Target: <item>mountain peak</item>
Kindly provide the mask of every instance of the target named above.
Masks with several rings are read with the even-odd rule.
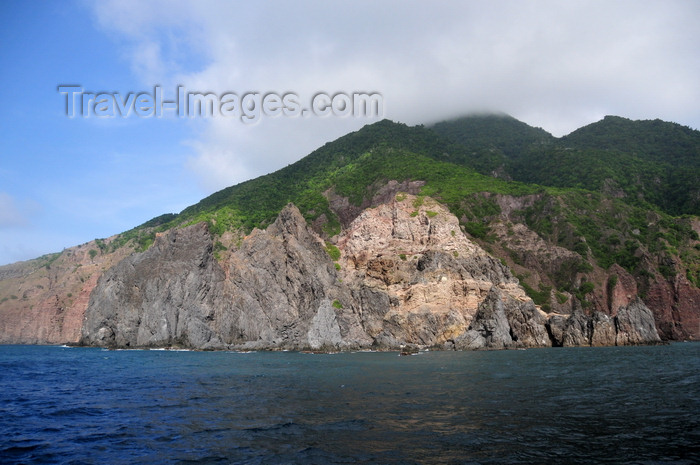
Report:
[[[505,113],[475,113],[451,120],[446,121],[435,124],[432,128],[435,132],[452,141],[463,145],[469,149],[491,148],[502,151],[506,156],[516,156],[532,143],[548,143],[554,140],[553,136],[543,129],[533,127]]]

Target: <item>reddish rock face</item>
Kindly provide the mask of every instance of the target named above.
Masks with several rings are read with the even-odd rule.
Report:
[[[2,312],[2,334],[3,342],[8,343],[58,344],[79,342],[83,318],[89,296],[96,283],[96,278],[86,282],[77,299],[68,305],[60,300],[57,295],[50,296],[27,308],[20,306],[9,308]]]
[[[660,279],[652,282],[644,301],[654,314],[658,330],[663,339],[682,340],[700,340],[700,289],[694,287],[683,275],[677,275],[673,283]]]
[[[686,278],[678,275],[675,287],[676,304],[672,313],[674,322],[677,322],[682,325],[683,331],[681,331],[687,335],[687,339],[696,340],[700,340],[700,290],[688,282]]]
[[[645,303],[638,300],[638,282],[624,269],[614,264],[608,271],[598,267],[586,277],[597,282],[592,308],[577,308],[572,295],[551,293],[549,315],[534,305],[510,270],[462,232],[458,219],[434,199],[393,192],[404,185],[391,185],[377,195],[387,202],[349,216],[343,232],[333,239],[341,255],[331,260],[325,241],[308,226],[297,208],[289,205],[266,231],[255,231],[218,257],[212,251],[213,239],[204,223],[160,235],[152,248],[142,255],[125,246],[112,253],[102,253],[95,242],[65,250],[59,257],[0,267],[0,343],[54,344],[75,342],[142,345],[186,343],[198,348],[224,348],[239,345],[251,348],[355,347],[416,345],[473,348],[526,347],[549,345],[605,345],[656,342],[656,330],[663,339],[700,339],[700,291],[679,273],[671,283],[659,277],[644,287]],[[579,255],[548,243],[526,227],[506,220],[492,230],[512,252],[523,258],[521,269],[534,259],[539,280],[550,271],[545,264],[558,270]]]
[[[615,315],[620,307],[625,307],[637,297],[637,284],[633,276],[629,274],[626,270],[617,264],[613,264],[609,270],[608,284],[607,288],[608,294],[608,309],[611,315]],[[614,281],[615,285],[610,284]]]
[[[391,197],[388,202],[365,210],[352,221],[337,239],[337,244],[343,255],[339,261],[343,281],[360,288],[369,287],[386,295],[393,305],[382,310],[368,326],[374,328],[372,336],[385,341],[395,341],[424,345],[441,345],[453,340],[467,330],[479,306],[495,285],[514,302],[531,302],[515,279],[505,267],[464,235],[456,217],[443,206],[429,197],[417,197],[404,192]],[[526,344],[530,340],[524,337],[521,343]]]
[[[64,250],[60,255],[51,259],[44,258],[0,267],[0,296],[8,296],[0,305],[0,343],[8,344],[52,344],[77,343],[80,339],[84,316],[91,293],[103,271],[132,252],[132,248],[124,247],[110,253],[101,253],[98,245],[94,241]]]

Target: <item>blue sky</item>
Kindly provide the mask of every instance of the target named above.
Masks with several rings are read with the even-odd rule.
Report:
[[[68,118],[65,114],[65,97],[56,90],[59,85],[74,84],[93,92],[149,92],[158,84],[172,97],[178,84],[199,92],[295,92],[303,99],[317,92],[380,92],[384,98],[384,117],[410,124],[427,123],[474,111],[501,111],[560,136],[610,114],[636,119],[658,118],[700,128],[700,5],[689,1],[611,1],[381,2],[265,2],[260,4],[210,1],[67,1],[36,2],[10,1],[0,2],[0,86],[3,103],[0,119],[0,264],[24,260],[126,230],[162,213],[178,212],[216,190],[288,165],[320,145],[377,119],[344,117],[270,118],[248,126],[233,118],[137,118]]]
[[[98,29],[92,14],[84,5],[64,2],[3,2],[0,6],[3,27],[0,31],[0,58],[4,64],[0,77],[4,106],[0,116],[0,129],[3,141],[0,152],[0,264],[34,257],[126,230],[162,212],[178,211],[199,199],[205,192],[195,184],[183,166],[186,153],[181,137],[186,121],[155,119],[104,120],[66,117],[57,85],[63,83],[79,83],[89,89],[140,89],[141,84],[132,71],[127,57],[120,51],[119,41]]]

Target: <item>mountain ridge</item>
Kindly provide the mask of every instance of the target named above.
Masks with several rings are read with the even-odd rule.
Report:
[[[435,124],[432,129],[454,142],[470,148],[470,157],[455,157],[454,162],[472,167],[482,174],[490,174],[508,179],[533,182],[554,187],[574,187],[601,190],[607,181],[609,191],[616,190],[635,204],[647,208],[659,208],[668,214],[700,214],[700,188],[696,181],[700,163],[700,132],[681,125],[656,119],[635,121],[616,116],[607,116],[601,120],[582,127],[561,138],[556,138],[542,129],[531,127],[509,116],[495,115],[491,116],[465,117]],[[494,132],[504,127],[512,129],[509,136],[500,138]]]
[[[636,187],[643,195],[636,198],[617,165],[610,164],[581,173],[583,181],[570,182],[563,178],[557,187],[508,180],[511,166],[539,166],[532,157],[539,154],[543,173],[552,176],[547,160],[569,160],[561,157],[573,151],[556,144],[563,140],[505,115],[479,116],[480,139],[472,140],[470,147],[424,126],[411,127],[385,119],[330,142],[288,167],[219,191],[177,214],[166,214],[106,240],[96,240],[48,258],[0,268],[0,314],[14,320],[41,310],[54,315],[41,321],[63,322],[66,307],[78,313],[87,309],[85,296],[93,296],[99,278],[132,254],[147,251],[172,230],[204,223],[212,239],[210,255],[220,265],[234,258],[252,231],[268,228],[291,201],[319,240],[334,246],[353,221],[369,210],[414,195],[415,213],[429,222],[431,213],[421,210],[423,199],[435,199],[455,217],[460,231],[514,272],[528,297],[540,311],[573,315],[582,310],[586,319],[601,314],[615,319],[618,309],[632,305],[636,296],[651,310],[657,330],[663,339],[679,340],[700,338],[700,290],[699,220],[696,216],[676,217],[664,212],[664,204],[654,205],[644,195],[654,198],[643,182]],[[0,328],[0,340],[41,342],[48,329],[25,324],[26,330]],[[640,162],[636,155],[595,148],[582,148],[574,153],[596,160],[609,155],[633,164]],[[632,173],[648,170],[655,174],[659,164],[651,157]],[[694,152],[686,150],[676,159],[692,158],[688,176],[696,175]],[[582,189],[591,179],[603,177],[597,189]],[[326,308],[321,319],[330,325],[332,319]],[[489,166],[520,159],[520,165]],[[678,128],[661,123],[662,134]],[[694,141],[700,133],[691,130],[688,140]],[[604,118],[596,128],[612,126]],[[443,132],[455,123],[443,122]],[[544,153],[558,155],[551,159],[540,156]],[[570,140],[585,136],[586,130]]]

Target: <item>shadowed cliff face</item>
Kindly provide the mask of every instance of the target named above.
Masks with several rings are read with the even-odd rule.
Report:
[[[289,204],[267,230],[254,230],[222,263],[214,259],[211,234],[203,223],[162,234],[148,251],[126,258],[101,276],[91,296],[82,328],[82,344],[112,347],[180,346],[203,349],[289,349],[342,350],[373,347],[394,348],[409,346],[467,349],[550,346],[555,345],[604,345],[645,343],[658,340],[651,313],[640,300],[620,309],[611,321],[575,312],[571,315],[547,315],[534,305],[507,269],[464,236],[455,217],[432,199],[401,194],[395,199],[359,214],[336,240],[340,256],[330,257],[326,245],[308,226],[296,207]]]
[[[213,258],[211,238],[204,223],[190,227],[172,231],[158,238],[155,243],[148,251],[130,256],[105,273],[100,279],[91,296],[82,331],[82,341],[89,344],[123,347],[169,345],[178,343],[203,348],[220,345],[217,336],[208,323],[226,306],[224,279],[224,273]]]
[[[288,206],[280,214],[276,222],[265,231],[256,230],[244,240],[239,250],[234,253],[228,263],[228,280],[231,290],[233,314],[225,342],[249,348],[277,348],[344,349],[369,346],[372,342],[362,329],[360,317],[348,287],[342,283],[321,241],[309,228],[296,207]]]
[[[158,238],[152,249],[124,260],[101,278],[92,296],[86,313],[81,342],[92,345],[130,347],[176,345],[203,349],[234,348],[257,349],[333,348],[337,349],[368,346],[373,342],[362,330],[349,290],[339,282],[334,268],[320,241],[307,227],[304,219],[295,207],[287,207],[280,214],[276,222],[265,231],[256,230],[244,240],[240,248],[222,266],[212,255],[212,239],[204,223],[172,231]]]
[[[363,212],[337,241],[342,257],[334,264],[321,239],[310,229],[296,207],[288,206],[266,231],[256,230],[221,264],[212,257],[212,240],[204,224],[172,231],[158,238],[149,251],[133,255],[104,274],[91,297],[82,332],[82,343],[123,347],[174,345],[202,348],[276,348],[347,349],[373,346],[398,347],[404,344],[435,346],[453,339],[466,330],[480,302],[495,284],[519,300],[528,300],[506,268],[464,237],[454,216],[431,199],[419,199],[405,195],[402,201],[394,201]]]

